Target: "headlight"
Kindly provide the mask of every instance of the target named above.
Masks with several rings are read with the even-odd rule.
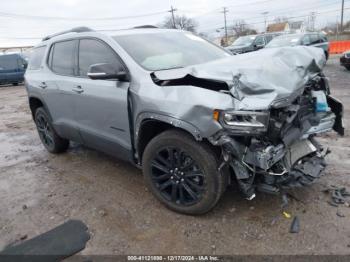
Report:
[[[269,112],[246,111],[225,111],[221,113],[220,121],[223,126],[230,129],[234,132],[241,133],[261,133],[267,131],[269,116]]]

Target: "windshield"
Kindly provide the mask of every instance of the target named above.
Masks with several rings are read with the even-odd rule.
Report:
[[[252,44],[256,37],[257,36],[243,36],[245,37],[240,37],[231,45],[233,46],[248,45]]]
[[[291,46],[300,45],[301,41],[301,36],[299,35],[282,35],[284,36],[279,36],[270,41],[266,46],[266,48],[276,47]]]
[[[230,54],[218,47],[199,37],[187,32],[162,32],[160,33],[152,33],[114,36],[113,38],[117,41],[136,62],[144,68],[151,71],[163,70],[175,68],[179,68],[208,62],[230,56]]]

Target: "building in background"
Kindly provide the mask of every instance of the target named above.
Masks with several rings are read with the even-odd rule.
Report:
[[[304,33],[306,31],[304,21],[297,21],[293,22],[288,22],[289,24],[289,28],[291,33]]]
[[[282,23],[277,23],[269,24],[267,27],[267,33],[280,32],[286,32],[286,33],[290,31],[290,27],[288,22],[280,22]]]
[[[289,22],[291,21],[288,21],[284,22],[269,24],[267,28],[267,32],[269,33],[273,33],[277,32],[282,33],[304,33],[306,30],[304,23],[304,21],[297,21]]]

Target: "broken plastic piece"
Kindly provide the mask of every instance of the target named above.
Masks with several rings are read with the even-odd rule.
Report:
[[[289,232],[292,233],[299,233],[300,228],[300,224],[299,220],[297,216],[295,216],[293,220],[291,225],[290,230]]]
[[[256,197],[256,195],[254,192],[251,196],[247,197],[247,200],[251,201],[252,200]]]
[[[289,212],[283,211],[283,213],[284,217],[289,218],[287,219],[291,218],[291,214],[287,213]]]

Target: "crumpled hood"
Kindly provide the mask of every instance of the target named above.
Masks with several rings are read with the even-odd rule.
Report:
[[[284,104],[293,99],[302,93],[307,82],[321,72],[326,62],[326,60],[322,49],[313,47],[298,46],[296,47],[288,47],[265,49],[255,52],[233,56],[203,64],[191,66],[184,68],[161,71],[153,73],[158,79],[164,81],[177,79],[178,80],[190,76],[199,79],[212,80],[226,83],[231,94],[239,101],[238,104],[239,109],[247,109],[256,110],[270,107],[271,105]]]

